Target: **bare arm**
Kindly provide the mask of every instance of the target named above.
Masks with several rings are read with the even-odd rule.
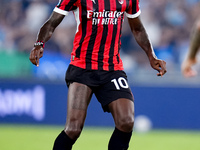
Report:
[[[56,28],[61,22],[65,16],[55,12],[53,12],[49,19],[45,22],[43,26],[41,27],[37,37],[37,41],[41,41],[45,43],[46,42],[50,39],[53,33]],[[39,60],[43,55],[43,50],[44,50],[42,46],[35,46],[31,51],[30,53],[30,57],[29,58],[32,63],[37,66],[39,66]]]
[[[188,56],[188,60],[189,59],[195,60],[195,58],[199,48],[200,48],[200,18],[199,18],[194,27],[191,37],[190,48]]]
[[[156,74],[159,76],[163,76],[166,72],[166,62],[162,60],[158,59],[157,58],[155,54],[151,43],[149,39],[145,29],[139,17],[135,18],[128,18],[128,21],[132,32],[137,42],[143,50],[144,50],[148,57],[152,68],[158,71],[160,73]]]
[[[182,73],[185,77],[191,77],[197,75],[197,72],[193,69],[192,68],[193,65],[196,64],[197,61],[196,58],[197,53],[200,48],[200,16],[199,18],[196,23],[195,22],[194,28],[191,34],[190,45],[188,53],[185,60],[183,62],[181,67]]]

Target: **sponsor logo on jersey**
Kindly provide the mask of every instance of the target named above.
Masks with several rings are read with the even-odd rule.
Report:
[[[120,16],[123,15],[123,12],[119,11],[106,11],[104,10],[100,12],[92,11],[93,10],[88,10],[87,13],[87,18],[90,19],[92,18],[92,24],[94,25],[103,24],[101,25],[106,25],[113,24],[113,25],[117,24],[117,21]]]

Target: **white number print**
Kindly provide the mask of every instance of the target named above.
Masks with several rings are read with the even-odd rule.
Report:
[[[129,87],[127,82],[125,78],[121,77],[119,78],[117,79],[119,80],[115,79],[111,80],[111,82],[113,82],[117,90],[120,90],[120,86],[122,88],[128,88]]]

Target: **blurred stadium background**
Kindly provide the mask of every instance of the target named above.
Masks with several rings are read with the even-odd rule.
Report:
[[[58,0],[1,0],[0,7],[0,144],[0,149],[4,150],[19,149],[30,149],[22,141],[29,138],[28,144],[33,144],[32,149],[51,149],[53,140],[58,133],[64,127],[66,112],[67,88],[64,80],[65,72],[70,61],[70,53],[72,49],[74,35],[76,28],[76,23],[72,12],[68,15],[56,30],[51,40],[46,43],[45,48],[44,56],[40,61],[40,67],[33,66],[29,61],[29,53],[32,48],[35,41],[38,30],[51,13]],[[200,75],[191,79],[186,79],[181,75],[180,66],[188,50],[190,33],[195,20],[200,13],[200,0],[141,0],[140,4],[142,12],[141,17],[149,35],[155,50],[156,55],[167,62],[167,74],[161,78],[157,77],[155,71],[151,69],[146,56],[139,46],[138,46],[130,32],[126,17],[123,25],[121,55],[135,99],[136,116],[135,133],[131,142],[131,148],[138,150],[143,150],[147,149],[152,150],[163,149],[186,150],[191,149],[196,150],[200,149],[200,112]],[[105,149],[114,124],[109,113],[103,113],[99,104],[93,96],[88,112],[86,123],[86,129],[81,136],[83,136],[75,146],[76,150],[84,148],[80,146],[89,144],[88,140],[93,140],[100,135],[98,141],[93,141],[94,145],[99,144],[99,149]],[[14,148],[9,147],[10,141],[15,141]],[[199,73],[200,68],[199,63],[195,67]],[[95,146],[88,149],[99,150]],[[99,141],[105,142],[102,148]],[[37,138],[37,143],[33,142]],[[96,134],[92,136],[91,132]],[[26,137],[21,139],[18,137]]]

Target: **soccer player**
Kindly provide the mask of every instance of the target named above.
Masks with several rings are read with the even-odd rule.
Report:
[[[197,63],[196,56],[198,51],[200,47],[200,17],[199,17],[196,22],[194,26],[193,31],[191,35],[190,46],[189,51],[187,55],[185,60],[183,62],[181,67],[182,73],[185,77],[192,77],[197,75],[197,74],[196,70],[192,69],[192,66]]]
[[[47,21],[41,28],[38,34],[36,43],[30,53],[30,60],[34,65],[39,66],[39,59],[43,56],[44,44],[49,40],[57,26],[58,26],[69,11],[73,11],[77,22],[77,29],[74,40],[70,64],[67,70],[65,79],[68,86],[68,99],[66,124],[64,130],[59,134],[54,143],[53,150],[71,150],[73,145],[79,136],[83,128],[88,106],[93,92],[101,104],[104,111],[112,114],[115,124],[115,129],[110,139],[108,146],[108,150],[127,150],[132,133],[134,121],[134,107],[133,96],[127,81],[127,77],[124,71],[122,61],[119,52],[121,43],[120,41],[122,25],[125,13],[128,18],[129,24],[132,32],[135,38],[138,43],[146,53],[152,68],[158,71],[157,76],[163,76],[166,72],[166,62],[157,58],[155,55],[151,44],[144,27],[139,17],[140,13],[139,0],[60,0],[49,19]]]

